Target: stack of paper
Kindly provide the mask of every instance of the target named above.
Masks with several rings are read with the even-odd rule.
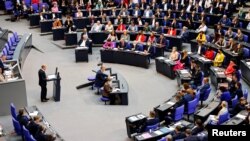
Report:
[[[48,79],[56,79],[56,75],[48,75],[48,77],[47,75]]]
[[[143,138],[148,138],[152,137],[149,133],[145,133],[141,135]]]
[[[33,117],[38,115],[38,111],[34,111],[30,113],[28,114]]]
[[[245,120],[246,116],[244,115],[238,114],[235,116],[241,119]]]
[[[141,114],[136,116],[140,119],[146,118],[145,117],[147,116]]]
[[[158,135],[164,134],[160,131],[158,130],[154,132],[157,136]]]
[[[132,116],[127,119],[131,122],[138,120],[139,119],[135,116]]]
[[[168,102],[167,103],[167,104],[172,105],[176,104],[175,103],[171,101],[170,101]]]

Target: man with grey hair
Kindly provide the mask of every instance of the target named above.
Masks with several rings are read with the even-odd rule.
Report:
[[[182,29],[182,30],[179,35],[181,38],[183,42],[188,42],[189,36],[189,34],[187,30],[188,29],[185,25]]]
[[[100,32],[102,29],[102,25],[99,20],[92,26],[91,31],[98,32]]]

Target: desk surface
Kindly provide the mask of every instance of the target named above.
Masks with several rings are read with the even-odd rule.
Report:
[[[149,56],[149,54],[146,54],[142,52],[138,52],[126,50],[110,49],[102,49],[100,50],[101,54],[101,58],[102,62],[116,63],[129,65],[141,67],[146,68],[148,68],[150,64],[149,64],[148,60]]]
[[[242,111],[238,113],[238,114],[231,118],[227,121],[222,124],[223,125],[238,125],[242,123],[245,119],[248,114],[249,113],[245,110],[242,110]]]
[[[43,120],[39,123],[45,126],[47,130],[46,131],[47,134],[52,134],[56,136],[56,141],[63,141],[62,137],[59,135],[51,125],[51,124],[48,123],[48,122],[43,115],[36,106],[33,106],[29,107],[25,107],[25,111],[29,114],[30,117],[37,115]]]
[[[211,71],[214,73],[217,78],[226,78],[226,76],[224,72],[226,70],[224,68],[214,67],[210,67]]]
[[[214,100],[204,107],[196,112],[195,115],[204,119],[205,118],[215,110],[220,104],[220,100],[219,100],[216,98],[214,98]]]

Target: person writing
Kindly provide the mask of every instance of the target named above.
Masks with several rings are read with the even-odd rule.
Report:
[[[47,86],[46,88],[47,82],[47,77],[45,72],[47,67],[46,65],[42,65],[41,68],[38,73],[39,79],[39,84],[41,88],[41,102],[46,102],[50,99],[46,98],[47,94]]]

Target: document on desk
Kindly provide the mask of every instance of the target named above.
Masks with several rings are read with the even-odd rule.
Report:
[[[148,138],[152,137],[149,133],[145,133],[141,135],[143,138]]]
[[[250,66],[250,62],[246,62],[247,65]]]
[[[135,116],[132,116],[127,119],[131,122],[133,122],[139,119]]]
[[[241,119],[245,120],[246,116],[241,114],[238,114],[235,116]]]
[[[116,88],[111,91],[113,92],[120,92],[120,89],[118,88]]]
[[[167,133],[173,130],[170,130],[170,128],[164,127],[159,130],[163,133]]]
[[[157,136],[158,135],[164,134],[160,131],[158,130],[154,132]]]
[[[223,72],[217,72],[217,74],[222,75],[226,74]]]
[[[182,74],[187,73],[189,73],[188,70],[180,70],[180,71]]]
[[[168,102],[167,103],[167,104],[172,105],[176,104],[175,103],[171,101],[170,101]]]
[[[38,115],[38,111],[34,111],[28,114],[32,117],[33,117]]]
[[[56,75],[52,74],[53,75],[49,75],[47,76],[48,80],[56,79]]]
[[[146,117],[147,116],[140,114],[136,116],[140,119],[142,119]]]

